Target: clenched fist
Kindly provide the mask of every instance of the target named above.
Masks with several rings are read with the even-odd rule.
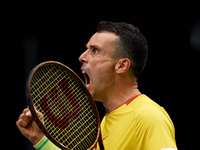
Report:
[[[29,109],[30,108],[26,108],[22,111],[24,112],[19,116],[19,118],[16,123],[17,126],[20,131],[26,138],[30,140],[30,143],[31,141],[33,145],[37,144],[42,138],[44,135],[43,133],[38,126],[33,118],[33,117]],[[38,114],[39,118],[43,119],[43,117],[42,113],[41,113],[37,111],[37,116]]]

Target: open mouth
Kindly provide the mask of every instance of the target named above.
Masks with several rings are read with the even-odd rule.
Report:
[[[88,87],[90,83],[90,79],[88,75],[85,71],[82,71],[83,74],[85,79],[85,83],[86,87]]]

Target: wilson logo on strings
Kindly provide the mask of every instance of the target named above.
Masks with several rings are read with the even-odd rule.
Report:
[[[67,128],[70,123],[71,120],[75,119],[79,116],[80,112],[80,109],[79,104],[77,99],[71,90],[68,86],[68,81],[66,78],[59,83],[57,88],[53,88],[47,95],[41,99],[40,104],[41,105],[43,110],[46,115],[46,116],[55,127],[62,129]],[[71,111],[68,110],[63,102],[60,98],[59,94],[59,90],[61,90],[66,97],[69,102],[71,103],[72,109]],[[56,108],[62,115],[62,119],[58,117],[53,113],[51,109],[55,109],[56,106]],[[50,101],[54,101],[52,102],[56,105],[54,106],[49,105]]]

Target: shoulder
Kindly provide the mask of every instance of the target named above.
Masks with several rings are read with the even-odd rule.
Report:
[[[153,150],[154,149],[162,149],[162,147],[176,147],[175,136],[175,131],[173,123],[170,118],[168,114],[163,107],[160,106],[156,103],[150,99],[147,98],[142,100],[144,101],[140,103],[138,103],[138,107],[136,107],[135,112],[136,119],[137,121],[135,125],[136,133],[138,134],[137,137],[139,137],[138,140],[144,140],[148,148],[150,144]]]
[[[136,118],[137,117],[139,122],[140,121],[142,122],[146,125],[159,125],[167,123],[171,123],[171,120],[168,114],[165,109],[149,98],[145,95],[141,95],[135,102],[135,107],[133,103],[134,114]]]

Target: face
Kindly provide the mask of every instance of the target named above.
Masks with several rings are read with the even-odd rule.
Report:
[[[79,60],[82,64],[81,70],[85,77],[85,83],[92,96],[94,100],[99,101],[103,101],[109,90],[114,85],[115,67],[116,61],[113,56],[115,52],[115,45],[114,41],[118,38],[114,33],[106,32],[102,32],[100,33],[98,32],[93,35],[89,41],[86,46],[87,50],[79,57]]]

